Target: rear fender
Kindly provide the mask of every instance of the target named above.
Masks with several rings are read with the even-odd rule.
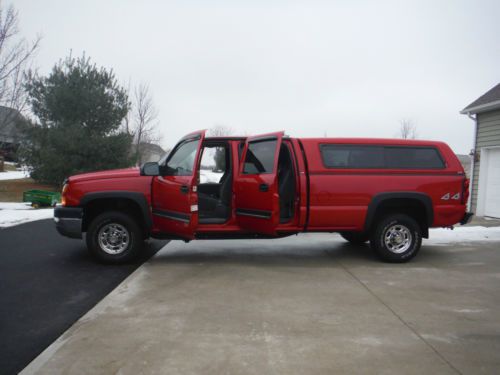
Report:
[[[390,192],[386,193],[381,193],[374,196],[368,207],[364,228],[365,232],[370,230],[376,219],[377,211],[384,203],[388,203],[391,201],[404,200],[410,202],[417,202],[423,206],[425,213],[423,223],[420,223],[422,227],[422,233],[423,237],[428,238],[428,228],[431,227],[434,219],[433,207],[431,198],[426,193],[412,192]]]

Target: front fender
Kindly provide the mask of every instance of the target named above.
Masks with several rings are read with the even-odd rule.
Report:
[[[80,201],[80,206],[84,207],[93,201],[102,199],[106,200],[115,199],[125,199],[130,200],[134,202],[139,206],[146,229],[149,233],[152,227],[152,219],[151,214],[150,205],[146,197],[143,193],[138,192],[124,191],[105,191],[103,192],[98,192],[88,193],[83,196]]]

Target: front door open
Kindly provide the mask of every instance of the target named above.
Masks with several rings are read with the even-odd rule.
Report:
[[[238,174],[235,180],[234,185],[237,221],[240,227],[254,233],[274,235],[279,224],[280,213],[277,174],[278,158],[284,132],[279,132],[250,137],[246,141]]]
[[[162,233],[186,239],[194,239],[194,231],[198,222],[196,185],[197,181],[196,165],[206,131],[201,131],[189,134],[180,140],[164,162],[160,166],[160,176],[154,177],[152,185],[152,209],[155,225]]]

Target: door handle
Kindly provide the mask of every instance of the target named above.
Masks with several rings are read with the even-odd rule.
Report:
[[[180,188],[181,193],[186,194],[189,192],[189,187],[186,185],[182,185]]]
[[[259,190],[262,192],[266,192],[270,189],[269,188],[268,184],[263,183],[259,185]]]

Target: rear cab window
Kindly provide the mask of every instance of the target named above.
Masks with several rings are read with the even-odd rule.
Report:
[[[437,148],[432,146],[407,146],[377,145],[345,144],[320,144],[320,151],[323,163],[326,168],[351,169],[445,169],[445,164],[442,157]]]

